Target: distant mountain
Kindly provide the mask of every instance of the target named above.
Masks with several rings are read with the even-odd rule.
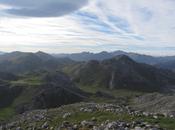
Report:
[[[157,67],[165,69],[173,70],[175,73],[175,60],[173,60],[171,61],[163,62],[155,65],[157,66]]]
[[[0,55],[6,54],[5,53],[5,52],[0,51]]]
[[[62,67],[63,65],[68,64],[72,62],[73,61],[67,58],[56,58],[50,55],[43,52],[31,53],[17,52],[13,52],[11,53],[7,53],[3,55],[0,55],[0,71],[2,71],[14,73],[18,73],[29,72],[37,70],[37,71],[40,70],[45,69],[43,70],[57,69],[58,67]]]
[[[126,55],[128,56],[137,62],[151,64],[151,65],[164,62],[168,61],[175,60],[175,56],[158,57],[148,56],[150,55],[145,55],[134,53],[130,53],[122,51],[107,52],[103,51],[104,52],[96,53],[83,52],[81,53],[65,54],[56,54],[52,56],[59,57],[67,57],[73,60],[78,61],[84,61],[95,60],[99,60],[99,61],[107,59],[112,58],[119,55]]]
[[[104,51],[99,53],[94,54],[96,53],[84,52],[80,53],[66,54],[60,54],[54,55],[52,56],[59,57],[67,57],[73,60],[78,61],[84,61],[95,60],[99,60],[108,59],[112,57],[113,57],[113,55],[107,52]]]
[[[175,84],[175,73],[166,70],[158,69],[150,65],[139,63],[137,63],[133,60],[127,56],[123,55],[120,55],[113,58],[101,61],[93,60],[88,62],[77,64],[76,65],[66,69],[67,73],[71,75],[74,81],[81,85],[85,86],[94,87],[103,87],[111,89],[129,89],[134,90],[151,91],[155,91],[160,90],[167,85],[174,84]]]
[[[54,59],[54,57],[46,53],[39,51],[34,54],[36,55],[41,59],[45,61],[47,61],[53,59]]]

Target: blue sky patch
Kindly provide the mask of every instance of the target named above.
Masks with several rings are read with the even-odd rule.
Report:
[[[133,31],[130,29],[130,25],[128,21],[122,18],[115,16],[108,16],[108,18],[109,22],[113,23],[116,27],[128,33],[131,33]]]

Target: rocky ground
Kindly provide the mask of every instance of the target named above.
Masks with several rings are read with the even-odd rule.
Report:
[[[174,123],[175,125],[175,115],[166,113],[152,113],[140,111],[136,111],[128,106],[121,105],[121,106],[113,104],[97,103],[78,103],[76,104],[68,105],[53,109],[45,110],[38,110],[26,112],[12,119],[8,123],[2,122],[1,125],[0,130],[174,130],[175,128]]]
[[[175,113],[175,96],[174,92],[173,94],[167,94],[153,93],[149,93],[147,94],[146,94],[139,96],[135,98],[134,97],[134,102],[133,107],[135,107],[135,109],[142,109],[144,111],[150,111],[155,113],[156,112],[163,113],[171,115],[174,115]]]

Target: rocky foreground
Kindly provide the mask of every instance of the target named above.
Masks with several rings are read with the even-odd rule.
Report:
[[[10,120],[9,123],[1,123],[0,130],[175,130],[175,128],[173,125],[175,122],[175,115],[171,114],[163,113],[152,113],[133,110],[133,109],[127,106],[121,106],[113,104],[106,104],[86,103],[78,103],[80,104],[75,104],[64,106],[58,108],[46,110],[38,110],[26,112]]]

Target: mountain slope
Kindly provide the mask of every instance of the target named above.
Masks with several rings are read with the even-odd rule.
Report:
[[[0,72],[0,79],[3,80],[7,80],[8,81],[13,80],[17,80],[18,78],[19,77],[15,75],[10,73],[4,72]]]
[[[99,61],[107,59],[112,58],[119,55],[126,55],[137,62],[149,64],[153,65],[154,64],[170,61],[175,60],[175,56],[156,57],[147,55],[140,54],[134,53],[130,52],[132,53],[121,51],[108,52],[102,51],[104,52],[96,53],[83,52],[81,53],[65,54],[57,54],[53,56],[58,57],[67,57],[73,60],[78,61],[84,61],[95,60],[99,60]]]
[[[117,89],[117,88],[147,91],[152,91],[159,90],[166,86],[167,85],[171,84],[175,84],[175,75],[173,72],[155,68],[155,67],[149,65],[138,63],[137,63],[128,57],[124,55],[121,55],[114,58],[106,60],[100,61],[91,61],[84,63],[78,64],[73,67],[66,69],[67,73],[71,75],[74,80],[78,83],[85,86],[89,86],[106,87],[112,89]]]
[[[5,53],[5,52],[0,51],[0,55],[6,54]]]
[[[21,91],[21,88],[16,86],[11,87],[9,83],[9,81],[16,80],[18,79],[18,77],[12,74],[3,72],[0,72],[0,108],[5,107],[6,107],[12,103],[15,97],[16,98],[18,96]]]
[[[2,71],[14,73],[20,73],[29,72],[37,70],[49,70],[58,69],[56,68],[61,67],[66,64],[72,63],[72,61],[70,59],[66,58],[55,58],[50,55],[47,54],[42,52],[32,53],[14,52],[10,53],[9,53],[2,55],[0,55],[0,71]]]
[[[165,62],[157,64],[155,65],[160,68],[167,69],[175,71],[175,60],[171,61]]]
[[[63,105],[81,101],[83,99],[86,97],[84,92],[83,92],[75,86],[73,82],[69,79],[69,77],[64,74],[60,72],[56,72],[52,73],[49,73],[45,75],[43,79],[44,85],[38,88],[36,95],[33,101],[33,107],[36,108],[52,108],[57,107]]]
[[[7,82],[3,82],[3,80],[0,80],[0,99],[1,105],[0,103],[0,108],[9,107],[13,109],[18,113],[21,113],[27,110],[39,109],[44,108],[51,108],[58,107],[62,105],[78,102],[79,102],[86,98],[88,95],[76,87],[72,81],[70,80],[68,76],[61,72],[39,72],[32,74],[28,74],[16,80],[11,80]]]

